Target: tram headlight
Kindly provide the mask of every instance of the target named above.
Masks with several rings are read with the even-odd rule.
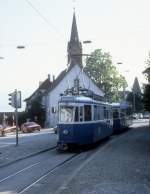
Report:
[[[68,135],[69,133],[70,132],[66,129],[64,129],[63,132],[64,135]]]

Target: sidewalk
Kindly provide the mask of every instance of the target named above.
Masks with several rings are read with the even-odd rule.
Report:
[[[83,163],[76,171],[73,178],[61,188],[58,193],[61,194],[150,194],[150,129],[147,122],[147,126],[144,125],[139,128],[132,128],[131,130],[112,140],[105,146],[100,149],[90,158]]]
[[[33,138],[28,137],[28,142],[26,137],[26,141],[24,136],[20,137],[19,138],[19,143],[17,147],[16,145],[14,133],[9,134],[8,133],[6,137],[2,137],[0,138],[0,142],[4,141],[3,142],[0,146],[0,167],[21,159],[28,157],[47,149],[52,147],[56,146],[56,135],[53,134],[52,129],[44,129],[42,130],[46,133],[42,135],[39,134],[41,133],[34,133],[35,138],[31,137]],[[9,143],[8,140],[5,144],[5,142],[6,138],[7,140],[9,139],[11,140]],[[13,143],[12,140],[11,139],[13,135],[14,137]],[[33,135],[32,133],[31,135]]]

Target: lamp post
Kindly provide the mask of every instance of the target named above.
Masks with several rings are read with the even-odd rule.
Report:
[[[15,89],[14,93],[13,91],[14,97],[14,105],[10,105],[15,108],[15,112],[14,110],[15,114],[16,128],[16,146],[18,146],[18,138],[19,140],[18,131],[19,128],[18,123],[18,108],[21,108],[21,91],[17,91],[17,89]],[[15,47],[17,48],[15,49],[17,49],[21,50],[19,49],[25,49],[25,46],[23,45],[19,45]]]
[[[124,82],[123,87],[123,100],[126,101],[126,84]],[[127,70],[122,71],[121,74],[125,74],[130,72],[128,68]],[[120,61],[116,63],[118,65],[122,65],[124,63]],[[124,77],[126,77],[125,75]]]

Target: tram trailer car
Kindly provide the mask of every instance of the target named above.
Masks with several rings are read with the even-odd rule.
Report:
[[[112,104],[113,118],[113,129],[114,133],[122,132],[123,131],[128,128],[132,125],[132,116],[131,118],[132,112],[132,108],[129,104],[125,103],[112,103],[111,106]]]
[[[96,101],[89,97],[81,96],[63,96],[59,102],[59,112],[58,133],[58,149],[67,149],[71,146],[88,144],[92,144],[111,135],[113,132],[113,122],[111,105],[107,103],[99,101]]]

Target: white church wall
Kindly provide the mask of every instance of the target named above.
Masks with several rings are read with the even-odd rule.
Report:
[[[60,94],[64,92],[65,90],[74,86],[74,80],[78,75],[80,86],[83,87],[87,88],[93,91],[97,94],[101,96],[103,96],[103,92],[96,86],[84,72],[82,74],[81,68],[77,65],[75,65],[67,74],[55,88],[51,91],[50,92],[47,97],[47,122],[50,127],[54,127],[57,123],[58,119],[58,102],[60,99]]]

